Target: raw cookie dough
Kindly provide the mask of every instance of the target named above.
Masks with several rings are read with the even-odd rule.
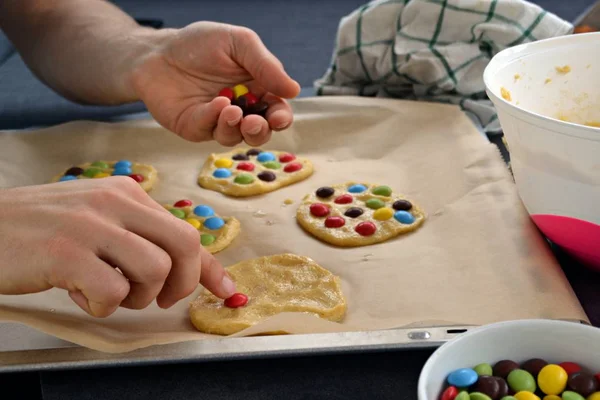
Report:
[[[391,187],[360,182],[349,182],[344,184],[322,187],[310,194],[305,196],[297,210],[296,219],[301,227],[324,242],[343,247],[352,247],[369,245],[382,242],[405,233],[416,230],[425,221],[425,214],[418,205],[410,201],[400,194],[393,194]]]
[[[309,160],[290,153],[279,151],[264,151],[257,149],[237,148],[227,153],[211,154],[206,161],[198,177],[198,182],[201,187],[219,192],[234,197],[245,197],[267,193],[303,180],[310,176],[313,172],[313,165]]]
[[[267,318],[283,312],[298,312],[309,313],[324,319],[339,323],[345,316],[347,305],[341,289],[340,279],[309,258],[292,254],[280,254],[243,261],[225,269],[236,285],[237,291],[248,297],[248,303],[238,308],[230,308],[224,305],[224,300],[218,298],[205,290],[190,305],[189,313],[192,323],[199,331],[212,334],[231,335],[256,324]]]
[[[240,223],[235,217],[224,217],[217,215],[211,207],[203,204],[195,206],[189,199],[176,201],[173,205],[162,205],[175,216],[186,221],[193,226],[199,231],[201,243],[206,250],[213,254],[218,252],[228,247],[238,235],[240,231]]]
[[[73,166],[53,178],[52,182],[81,179],[103,178],[116,175],[122,175],[129,176],[138,182],[143,189],[147,192],[151,191],[157,180],[157,171],[153,166],[129,161],[130,160],[121,160],[119,161],[95,161]]]

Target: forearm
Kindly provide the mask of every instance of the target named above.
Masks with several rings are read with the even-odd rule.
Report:
[[[110,3],[104,0],[2,0],[0,4],[0,25],[20,53],[26,63],[39,79],[66,98],[82,103],[99,104],[120,104],[139,100],[131,82],[131,74],[144,55],[156,49],[174,31],[170,30],[157,31],[139,26],[132,18]]]

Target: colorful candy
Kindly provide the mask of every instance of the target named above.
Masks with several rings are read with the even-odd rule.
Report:
[[[117,168],[131,168],[132,166],[132,162],[128,160],[119,160],[121,161],[116,162],[114,166],[115,170]]]
[[[255,169],[255,165],[249,162],[240,162],[236,167],[236,169],[251,172]]]
[[[263,151],[259,149],[254,148],[256,149],[251,149],[246,152],[246,155],[250,157],[251,156],[256,156],[258,155]]]
[[[186,221],[187,222],[191,225],[196,229],[200,229],[201,225],[200,221],[199,221],[196,219],[191,218],[187,218]]]
[[[492,376],[493,374],[491,365],[486,363],[476,365],[473,369],[479,376]]]
[[[201,234],[201,245],[204,246],[208,246],[212,244],[216,239],[217,238],[213,235],[209,234]]]
[[[344,214],[346,216],[352,218],[356,218],[363,214],[364,212],[361,208],[355,207],[350,207],[352,208],[348,208]]]
[[[339,228],[344,226],[345,224],[345,219],[341,217],[335,216],[329,216],[325,221],[325,226],[328,228]]]
[[[415,219],[413,215],[406,211],[396,211],[394,214],[394,218],[399,222],[405,224],[412,224],[415,220]]]
[[[240,174],[235,177],[234,182],[238,184],[249,184],[253,182],[254,182],[254,178],[252,175],[242,173],[244,174]]]
[[[302,168],[302,164],[298,162],[294,162],[287,164],[284,168],[284,172],[289,173],[295,172],[301,170]]]
[[[553,395],[551,394],[557,395],[563,392],[566,388],[568,377],[567,373],[560,365],[550,364],[540,370],[537,379],[540,390],[541,390],[546,394]]]
[[[169,210],[171,214],[178,218],[182,219],[185,217],[185,213],[183,210],[179,209],[172,209],[170,210]]]
[[[235,99],[239,98],[239,97],[244,95],[249,92],[249,90],[246,86],[242,84],[237,84],[239,85],[235,85],[232,89],[233,94]]]
[[[106,163],[101,161],[96,161],[91,164],[92,167],[95,167],[103,169],[108,169],[109,167],[110,166]],[[116,164],[115,167],[116,168],[117,168]]]
[[[130,167],[122,167],[118,168],[115,168],[112,173],[113,176],[128,176],[132,174],[132,171]]]
[[[544,360],[537,358],[532,359],[528,360],[522,364],[521,368],[528,372],[535,377],[537,377],[542,368],[545,367],[548,363]]]
[[[411,209],[412,208],[412,204],[409,201],[405,200],[398,200],[394,202],[392,207],[396,210],[401,211],[407,211]]]
[[[599,385],[594,376],[585,372],[580,371],[570,375],[567,382],[567,386],[573,391],[578,393],[585,397],[586,397],[597,391],[599,389]]]
[[[500,377],[504,379],[506,379],[509,374],[513,370],[518,369],[519,365],[515,362],[511,360],[501,360],[494,365],[493,370],[493,374]]]
[[[330,210],[328,206],[324,204],[320,203],[313,203],[315,204],[311,204],[310,209],[311,214],[316,217],[323,217],[329,214]]]
[[[218,96],[220,96],[228,98],[230,101],[234,99],[234,93],[232,89],[227,87],[228,88],[223,88],[218,94]]]
[[[224,88],[219,91],[218,96],[222,96],[228,98],[232,104],[241,108],[244,116],[255,114],[265,117],[269,105],[265,102],[260,100],[256,95],[249,91],[248,87],[242,84],[238,84],[231,88]]]
[[[232,160],[239,161],[244,161],[249,160],[249,156],[243,153],[239,153],[232,156]]]
[[[394,211],[390,208],[385,207],[383,208],[377,209],[373,214],[373,218],[380,221],[384,221],[390,219],[394,215]]]
[[[84,170],[83,175],[89,178],[92,178],[97,174],[103,171],[97,168],[88,168]]]
[[[296,156],[292,154],[288,153],[287,153],[280,155],[279,160],[279,161],[283,163],[287,163],[292,161],[296,159]]]
[[[374,198],[367,200],[365,203],[367,207],[372,209],[376,210],[380,208],[385,206],[385,204],[382,200],[375,198]]]
[[[263,163],[263,165],[265,168],[272,169],[277,169],[281,168],[281,164],[279,162],[275,161],[270,161]]]
[[[186,199],[182,199],[174,203],[174,207],[180,208],[183,207],[188,207],[192,205],[193,204],[191,200]]]
[[[577,363],[571,362],[563,362],[557,365],[561,366],[567,373],[567,375],[570,375],[578,372],[581,371],[581,365],[580,367]]]
[[[276,160],[276,156],[273,153],[269,152],[261,152],[257,157],[257,161],[262,163]]]
[[[333,188],[329,187],[321,187],[315,192],[316,196],[322,198],[327,198],[331,197],[334,193],[335,191]]]
[[[217,230],[224,226],[225,223],[223,219],[218,217],[211,217],[207,219],[206,219],[203,224],[205,228],[212,230]]]
[[[349,187],[348,190],[351,193],[361,193],[368,189],[367,188],[365,185],[360,184],[354,184]]]
[[[339,196],[333,201],[337,204],[347,204],[352,203],[354,199],[353,199],[352,195],[346,194],[344,194]]]
[[[495,377],[491,376],[481,376],[478,374],[477,380],[473,387],[473,390],[478,393],[482,393],[488,396],[493,399],[498,398],[500,391],[500,385],[498,381]]]
[[[520,391],[515,394],[514,397],[517,400],[542,400],[537,395],[532,392],[524,391]]]
[[[455,386],[459,388],[465,388],[470,386],[474,384],[477,380],[478,376],[476,372],[472,369],[468,368],[462,368],[457,370],[456,370],[449,374],[447,380],[450,385]]]
[[[455,400],[455,399],[459,392],[457,388],[453,386],[449,386],[443,393],[441,397],[441,400]]]
[[[271,182],[275,180],[276,179],[276,175],[273,172],[269,171],[264,171],[260,173],[256,176],[261,180],[267,182]]]
[[[105,172],[101,172],[97,174],[96,174],[93,179],[98,179],[105,178],[111,176],[111,175]]]
[[[68,175],[76,177],[82,174],[84,171],[82,168],[78,167],[71,167],[66,171],[64,175],[66,176]]]
[[[572,391],[566,391],[562,393],[562,400],[586,400],[584,397],[577,393]]]
[[[369,221],[364,221],[360,223],[355,227],[355,231],[362,236],[369,236],[373,235],[376,231],[376,225]]]
[[[140,174],[131,174],[128,176],[137,182],[140,183],[144,181],[144,177]]]
[[[392,190],[390,187],[386,186],[378,186],[374,188],[373,187],[372,192],[373,194],[381,196],[385,196],[387,197],[391,195],[392,194]]]
[[[224,301],[224,305],[229,308],[238,308],[243,306],[247,304],[248,300],[248,298],[245,294],[239,293],[235,293]]]
[[[71,175],[64,175],[58,180],[61,181],[67,181],[76,180],[78,179],[77,176]]]
[[[507,382],[511,390],[515,392],[519,392],[523,391],[528,392],[534,392],[537,388],[536,382],[534,377],[528,372],[522,369],[516,369],[511,371],[507,377]]]
[[[215,214],[213,209],[209,206],[205,205],[199,205],[195,207],[193,211],[195,215],[199,216],[204,218],[212,216]]]
[[[213,176],[216,178],[218,178],[222,179],[231,177],[232,173],[229,169],[225,168],[218,168],[213,172]]]
[[[233,165],[233,161],[229,159],[225,158],[220,158],[222,159],[217,159],[214,163],[215,167],[220,168],[229,168]]]

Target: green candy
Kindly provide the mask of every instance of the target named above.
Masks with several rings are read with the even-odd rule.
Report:
[[[281,168],[281,164],[279,162],[275,161],[269,161],[264,163],[263,162],[263,166],[269,169],[277,169]]]
[[[240,174],[235,177],[234,182],[240,184],[249,184],[253,182],[254,181],[254,177],[252,175],[248,174]]]
[[[507,382],[509,386],[514,392],[527,391],[534,393],[536,390],[536,382],[534,377],[528,372],[524,370],[520,369],[516,369],[511,371],[507,378]]]
[[[88,169],[84,170],[83,175],[87,177],[92,178],[103,171],[97,168],[86,168]]]
[[[101,161],[97,161],[93,163],[92,162],[91,166],[100,168],[105,169],[109,168],[109,165],[106,163]]]
[[[207,246],[213,243],[216,239],[214,235],[208,234],[202,234],[201,237],[201,243],[203,246]]]
[[[183,210],[179,209],[170,209],[171,214],[178,218],[182,219],[185,217],[185,213]]]
[[[470,400],[470,397],[468,392],[466,391],[461,391],[455,398],[455,400]]]
[[[511,396],[506,396],[504,397],[503,397],[499,400],[518,400],[515,397]]]
[[[473,369],[477,374],[479,376],[492,376],[493,374],[492,366],[491,365],[486,363],[482,363],[475,366]]]
[[[585,398],[579,394],[575,392],[571,391],[564,391],[561,396],[563,400],[585,400]]]
[[[385,206],[385,204],[382,200],[378,199],[370,199],[365,202],[366,206],[370,208],[375,210],[381,208]]]
[[[373,187],[372,192],[373,194],[381,196],[385,196],[387,197],[391,195],[392,194],[392,190],[390,187],[386,186],[378,186],[374,188]]]
[[[478,392],[472,392],[474,393],[470,393],[469,398],[471,400],[492,400],[490,397],[485,394]]]

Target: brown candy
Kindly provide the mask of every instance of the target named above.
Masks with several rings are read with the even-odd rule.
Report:
[[[266,102],[260,101],[255,104],[242,108],[244,117],[245,116],[250,115],[259,115],[263,117],[263,119],[266,115],[266,112],[268,108],[268,104]]]
[[[498,382],[499,390],[497,399],[500,399],[501,399],[509,394],[509,388],[508,384],[505,379],[504,379],[500,377],[494,377],[497,381]],[[496,399],[492,399],[495,400],[497,400]]]
[[[269,171],[263,171],[257,175],[260,180],[267,182],[271,182],[275,180],[276,179],[276,175],[273,172]]]
[[[352,218],[356,218],[363,214],[364,211],[360,208],[356,207],[351,207],[343,214],[346,216]]]
[[[316,191],[316,195],[321,198],[328,198],[332,196],[334,194],[335,190],[331,187],[321,187]]]
[[[232,159],[236,161],[244,161],[249,160],[249,159],[248,155],[241,153],[239,153],[232,156]]]
[[[256,156],[262,152],[262,150],[258,149],[251,149],[246,152],[247,157],[248,156]]]
[[[526,361],[522,364],[521,369],[525,370],[531,374],[534,378],[538,378],[537,377],[542,368],[546,366],[548,363],[544,360],[538,358],[534,358]]]
[[[519,369],[519,365],[515,362],[511,360],[502,360],[498,362],[493,366],[493,375],[506,379],[509,374],[515,369]]]
[[[598,390],[598,383],[593,375],[583,372],[578,372],[569,376],[567,383],[568,386],[571,390],[580,394],[584,397],[587,397]]]
[[[488,376],[479,376],[477,381],[475,385],[473,385],[473,391],[482,393],[487,395],[493,400],[499,399],[500,386],[498,381],[496,377]]]
[[[78,167],[71,167],[63,174],[66,175],[78,176],[82,174],[84,170],[82,168]]]
[[[409,201],[405,200],[398,200],[393,203],[392,207],[396,210],[408,211],[409,210],[412,208],[412,204]]]

